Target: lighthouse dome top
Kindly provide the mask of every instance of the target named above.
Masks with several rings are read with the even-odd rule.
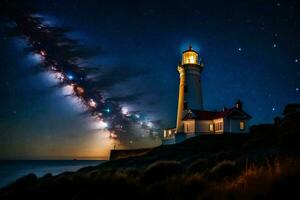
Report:
[[[199,64],[198,53],[197,51],[193,50],[191,45],[190,45],[188,50],[184,51],[182,57],[182,62],[183,66],[185,64]]]

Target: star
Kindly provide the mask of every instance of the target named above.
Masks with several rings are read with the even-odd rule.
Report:
[[[67,75],[68,79],[73,80],[74,77],[71,75]]]
[[[280,2],[276,2],[278,3],[276,4],[278,7],[282,5],[281,4]]]
[[[239,46],[238,51],[242,51],[242,48],[240,47]]]
[[[272,111],[275,111],[276,110],[275,107],[272,107]]]
[[[297,59],[295,59],[295,63],[298,63],[300,61]]]
[[[299,92],[299,88],[297,86],[296,91],[297,92]]]
[[[273,48],[276,48],[277,46],[277,44],[275,42],[273,45]]]

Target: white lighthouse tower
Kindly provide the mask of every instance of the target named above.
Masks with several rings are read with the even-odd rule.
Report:
[[[183,122],[182,120],[187,110],[192,109],[199,110],[203,110],[203,101],[201,83],[201,73],[203,69],[204,65],[202,60],[196,51],[192,49],[191,45],[188,50],[184,51],[182,55],[182,60],[179,64],[177,69],[180,75],[180,81],[179,90],[178,103],[177,120],[176,129],[176,133],[180,133],[183,132]]]

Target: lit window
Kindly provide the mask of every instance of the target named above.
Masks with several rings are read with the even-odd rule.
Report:
[[[245,128],[245,122],[244,121],[240,121],[240,130],[244,130]]]
[[[213,124],[209,124],[209,131],[212,132],[214,131],[214,128]]]
[[[223,122],[220,122],[215,124],[215,130],[218,131],[224,130],[223,129]]]

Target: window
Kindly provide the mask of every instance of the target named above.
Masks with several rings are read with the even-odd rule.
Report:
[[[223,122],[219,122],[215,124],[215,129],[216,131],[220,131],[223,130]]]
[[[214,128],[213,124],[209,124],[209,131],[212,132],[214,131]]]
[[[244,121],[240,121],[239,128],[240,126],[240,130],[244,130],[245,128],[245,122]]]
[[[189,132],[189,124],[187,122],[186,127],[186,132]]]

